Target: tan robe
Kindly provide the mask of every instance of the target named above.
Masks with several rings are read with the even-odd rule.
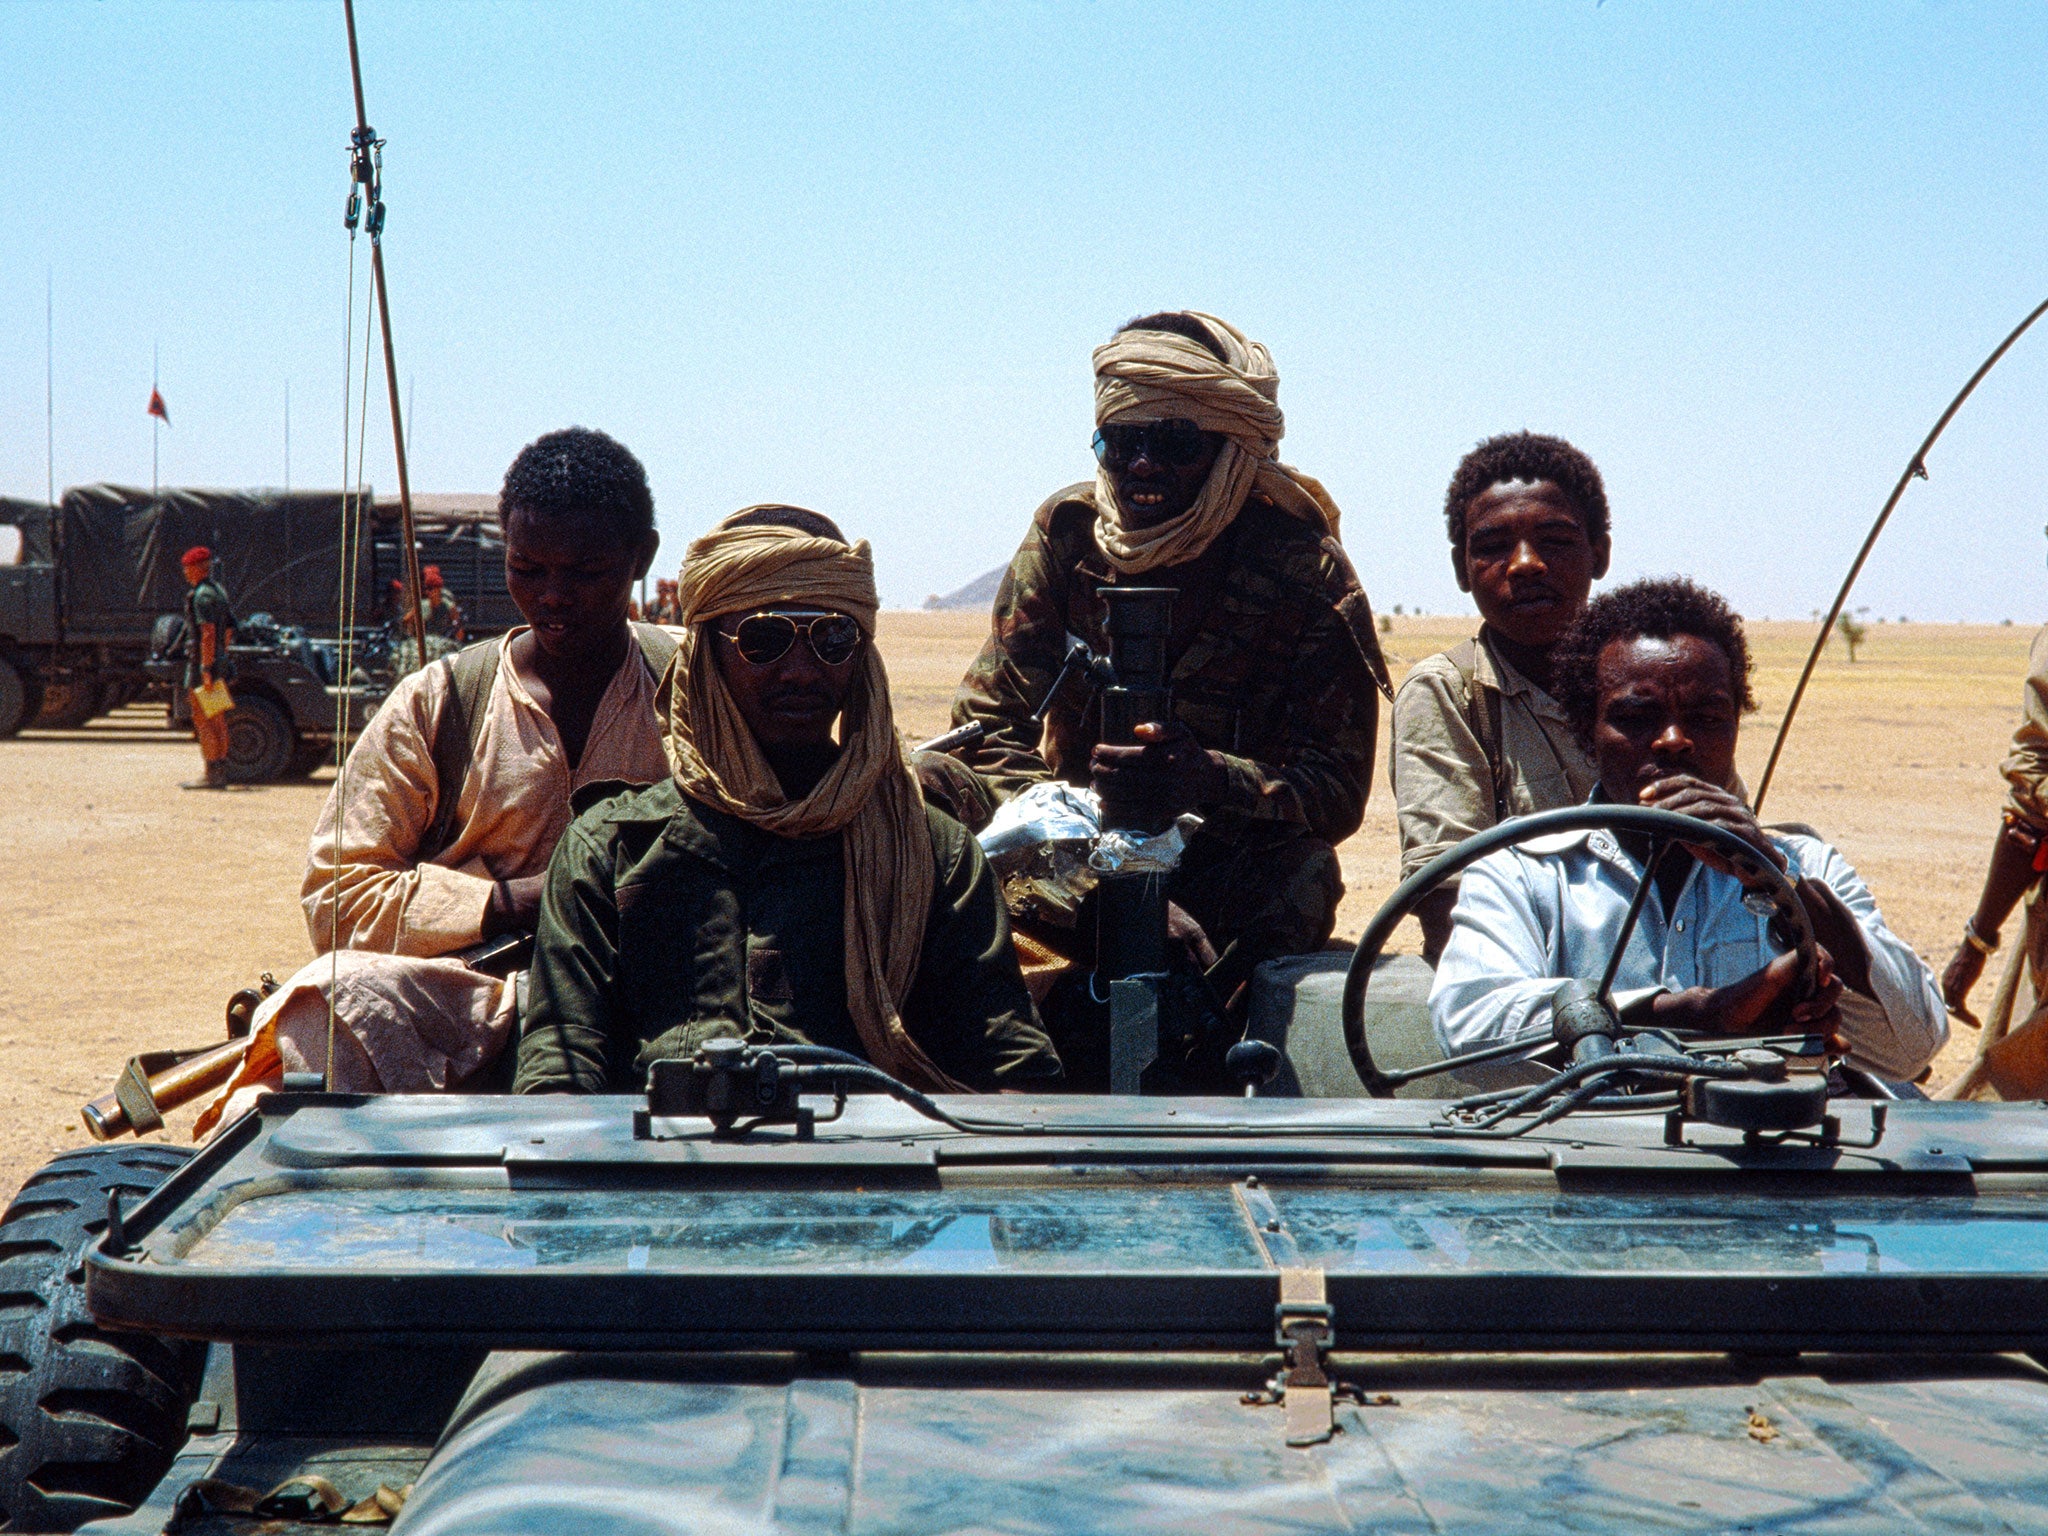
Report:
[[[1455,662],[1443,652],[1419,661],[1397,692],[1393,713],[1391,775],[1396,797],[1404,879],[1466,838],[1495,825],[1491,769],[1471,723],[1474,704]],[[1500,694],[1500,748],[1507,777],[1505,800],[1511,816],[1582,804],[1598,778],[1592,759],[1578,739],[1560,704],[1482,643],[1478,648],[1474,685]]]
[[[415,859],[435,812],[434,727],[452,686],[447,668],[435,665],[402,680],[355,744],[311,838],[302,901],[316,957],[258,1008],[251,1049],[228,1089],[200,1120],[196,1135],[211,1130],[235,1095],[273,1084],[285,1072],[326,1068],[331,996],[334,1016],[334,1087],[339,1091],[424,1092],[455,1086],[493,1060],[515,1027],[516,985],[469,970],[454,954],[478,942],[494,882],[542,874],[571,818],[570,795],[586,784],[614,779],[645,785],[669,776],[654,703],[656,681],[635,645],[599,704],[581,760],[572,773],[558,732],[502,652],[469,772],[460,788],[455,840],[429,863]]]

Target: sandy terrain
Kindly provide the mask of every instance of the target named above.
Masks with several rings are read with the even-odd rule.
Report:
[[[199,768],[196,748],[161,728],[161,716],[136,708],[73,733],[31,732],[0,744],[0,1127],[0,1191],[10,1191],[50,1154],[83,1141],[77,1107],[106,1090],[130,1053],[220,1038],[225,998],[265,970],[284,977],[310,954],[297,902],[305,839],[331,777],[212,796],[177,790]],[[1894,927],[1938,966],[1973,902],[2003,789],[1996,770],[2015,719],[2029,632],[2012,626],[1875,625],[1853,668],[1835,647],[1815,679],[1768,806],[1771,819],[1809,821],[1827,832],[1870,881]],[[986,626],[978,615],[889,614],[881,630],[905,731],[922,736],[944,729],[952,689]],[[1364,827],[1342,850],[1348,887],[1339,933],[1354,935],[1394,882],[1398,857],[1383,768]],[[1759,711],[1746,726],[1743,771],[1755,783],[1811,633],[1805,625],[1756,625]],[[1400,658],[1394,671],[1468,633],[1464,620],[1397,618],[1387,647]],[[1953,1072],[1972,1045],[1960,1027],[1936,1074]],[[188,1131],[190,1111],[173,1121],[171,1135]]]

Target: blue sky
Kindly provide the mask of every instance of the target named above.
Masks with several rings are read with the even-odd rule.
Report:
[[[770,498],[817,506],[876,543],[885,599],[907,606],[1005,559],[1040,498],[1091,471],[1089,350],[1126,317],[1163,306],[1213,309],[1272,347],[1290,424],[1282,456],[1325,479],[1345,510],[1345,539],[1377,604],[1455,611],[1439,504],[1458,454],[1489,432],[1526,426],[1571,436],[1602,465],[1616,512],[1616,576],[1689,570],[1756,615],[1799,616],[1824,603],[1909,452],[1985,351],[2048,291],[2048,7],[2032,4],[1672,5],[1630,0],[1492,6],[1007,4],[581,6],[360,0],[370,119],[386,137],[387,243],[400,373],[414,388],[414,486],[489,490],[523,441],[569,421],[610,429],[648,463],[672,568],[686,539],[737,505]],[[340,478],[348,78],[339,0],[0,5],[0,75],[12,131],[0,168],[0,491],[39,495],[44,483],[44,277],[54,273],[57,482],[148,481],[150,348],[161,345],[167,483],[278,484],[288,381],[295,485]],[[1951,427],[1866,573],[1859,600],[1892,617],[2037,620],[2048,507],[2048,321]],[[395,488],[387,431],[372,430],[368,478]]]

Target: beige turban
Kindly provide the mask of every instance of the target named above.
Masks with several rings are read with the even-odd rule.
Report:
[[[847,545],[785,526],[730,526],[748,507],[690,544],[679,580],[680,621],[688,628],[663,684],[665,745],[673,774],[688,795],[780,836],[800,839],[843,832],[845,985],[849,1011],[871,1062],[914,1086],[940,1091],[968,1092],[933,1063],[904,1027],[899,1011],[916,976],[934,887],[934,855],[922,795],[896,736],[886,673],[873,643],[863,646],[841,721],[841,753],[825,777],[803,800],[789,801],[740,713],[704,639],[714,618],[780,605],[826,608],[851,615],[872,641],[878,603],[868,543]]]
[[[1196,341],[1172,332],[1136,330],[1122,332],[1094,351],[1097,424],[1153,422],[1181,418],[1227,438],[1196,501],[1185,513],[1150,528],[1128,527],[1110,475],[1097,472],[1095,538],[1112,566],[1127,575],[1194,559],[1231,523],[1254,488],[1286,512],[1335,535],[1340,512],[1321,483],[1276,459],[1285,419],[1277,403],[1278,376],[1267,348],[1213,315],[1184,311],[1214,338],[1224,355],[1221,359]]]

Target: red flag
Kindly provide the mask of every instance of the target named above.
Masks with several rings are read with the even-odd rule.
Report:
[[[159,391],[153,386],[147,409],[147,414],[162,419],[166,425],[170,424],[166,406]]]

